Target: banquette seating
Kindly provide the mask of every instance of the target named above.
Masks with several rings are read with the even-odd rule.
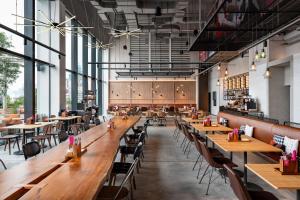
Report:
[[[238,116],[231,114],[223,112],[219,112],[217,117],[219,122],[220,117],[228,120],[228,126],[231,128],[238,128],[242,125],[248,125],[254,127],[253,133],[253,137],[259,140],[269,144],[272,140],[274,135],[278,134],[282,136],[286,136],[290,138],[300,140],[300,129],[298,128],[291,127],[272,123],[263,121],[258,119],[255,119],[244,116]],[[281,154],[279,153],[265,153],[263,154],[276,161],[280,159]],[[298,145],[298,152],[300,152],[300,145]]]

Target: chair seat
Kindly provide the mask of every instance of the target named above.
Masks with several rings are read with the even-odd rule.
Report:
[[[103,186],[103,187],[97,197],[98,200],[114,200],[115,195],[116,195],[120,188],[119,186]],[[120,192],[116,200],[120,200],[128,196],[129,192],[127,188],[123,187]]]
[[[136,148],[135,146],[120,146],[120,150],[121,154],[133,154]]]
[[[230,167],[233,168],[233,167],[237,167],[237,165],[233,163],[230,159],[223,157],[213,157],[213,159],[217,165],[220,165],[218,166],[214,166],[217,168],[223,168],[224,163],[225,164]]]
[[[40,140],[47,139],[51,136],[49,135],[38,135],[32,138],[36,139],[34,140]]]
[[[11,139],[15,139],[19,137],[19,135],[4,135],[6,136],[1,136],[0,139],[6,140]]]
[[[115,162],[114,161],[112,172],[110,173],[115,174],[127,174],[132,164],[131,163]]]
[[[271,200],[277,200],[279,199],[272,194],[272,193],[265,191],[248,191],[248,192],[252,199],[256,199]]]

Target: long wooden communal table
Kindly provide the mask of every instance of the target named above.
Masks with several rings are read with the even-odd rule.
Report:
[[[277,189],[291,189],[296,190],[296,200],[300,200],[300,175],[283,175],[277,170],[275,170],[275,168],[279,168],[281,166],[278,164],[247,164],[246,167],[255,174],[274,188]]]
[[[114,120],[117,128],[110,132],[107,129],[107,122],[92,128],[80,135],[82,139],[82,147],[87,148],[87,152],[83,154],[80,159],[65,159],[65,154],[68,148],[68,141],[64,142],[42,154],[5,171],[0,174],[0,199],[94,199],[108,175],[119,146],[119,141],[127,131],[139,121],[140,117],[130,117],[126,120],[122,120],[121,117],[115,117]]]
[[[227,134],[207,134],[206,137],[219,147],[226,152],[230,152],[230,156],[232,160],[232,153],[235,152],[242,152],[244,155],[244,181],[247,185],[247,170],[246,165],[248,161],[247,160],[247,153],[250,152],[282,152],[282,150],[269,144],[263,142],[254,138],[243,135],[241,139],[246,139],[250,141],[243,141],[245,142],[240,141],[236,142],[228,142],[227,138]]]

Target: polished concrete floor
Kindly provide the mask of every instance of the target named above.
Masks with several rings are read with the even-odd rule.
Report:
[[[148,130],[149,136],[147,139],[144,151],[145,157],[142,163],[142,167],[139,174],[136,174],[137,190],[134,191],[134,200],[198,200],[202,199],[217,200],[228,200],[237,199],[233,193],[229,183],[225,184],[223,179],[219,178],[211,185],[209,195],[205,195],[207,186],[207,178],[205,178],[202,184],[198,184],[199,180],[196,178],[198,168],[193,171],[192,169],[195,161],[198,155],[194,146],[191,148],[191,152],[188,158],[183,153],[180,147],[181,137],[179,143],[177,143],[173,136],[174,126],[171,119],[170,119],[167,127],[150,126]],[[295,191],[279,190],[272,189],[269,185],[253,174],[249,173],[248,176],[250,181],[258,184],[264,188],[264,189],[273,193],[280,199],[295,199]],[[4,160],[8,168],[25,161],[23,156],[8,155],[8,151],[3,151],[4,146],[0,146],[0,158]],[[249,163],[265,163],[266,161],[259,156],[252,154],[248,156]],[[234,162],[241,166],[242,166],[242,155],[234,154]],[[123,179],[120,175],[117,184]],[[3,169],[0,165],[0,174]],[[17,151],[16,146],[12,151]]]

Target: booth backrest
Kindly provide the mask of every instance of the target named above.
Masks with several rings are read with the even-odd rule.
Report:
[[[269,144],[273,138],[274,135],[277,134],[284,136],[286,136],[290,138],[299,140],[300,142],[300,129],[298,128],[290,127],[267,122],[261,120],[243,116],[238,116],[223,112],[219,112],[218,117],[218,122],[220,117],[227,119],[228,119],[228,123],[229,127],[234,128],[238,128],[242,125],[246,125],[253,126],[254,128],[253,137],[264,142]],[[298,151],[299,153],[300,151],[300,146],[299,144]]]

